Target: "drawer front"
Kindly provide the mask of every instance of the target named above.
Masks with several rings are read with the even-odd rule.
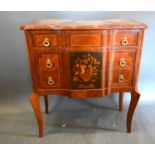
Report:
[[[119,86],[125,87],[132,86],[133,72],[132,70],[115,70],[112,72],[112,76],[111,85],[113,87],[121,87]]]
[[[43,30],[45,31],[41,30],[43,31],[32,31],[31,33],[32,39],[32,43],[34,47],[39,47],[50,48],[58,46],[61,46],[62,44],[62,32],[60,31],[55,31]]]
[[[59,88],[61,87],[61,81],[59,72],[40,72],[39,81],[39,88],[42,89]]]
[[[55,35],[41,35],[37,34],[39,35],[34,35],[33,38],[33,42],[34,46],[41,47],[48,47],[57,46],[57,36]]]
[[[138,42],[138,32],[136,31],[127,31],[123,30],[125,31],[116,31],[112,32],[111,36],[110,34],[111,38],[111,45],[114,46],[136,46]]]
[[[82,35],[71,35],[71,46],[100,46],[101,44],[101,35],[84,35],[80,34]]]
[[[133,51],[123,52],[125,51],[119,51],[118,53],[118,51],[114,53],[114,56],[113,69],[126,69],[130,70],[133,69],[135,60],[135,52]]]
[[[68,33],[67,31],[65,35],[66,35],[65,39],[66,38],[65,42],[66,46],[71,46],[73,47],[78,46],[104,46],[106,43],[106,37],[108,37],[104,34],[104,30],[103,32],[101,31],[68,31]]]
[[[52,72],[59,71],[60,69],[60,54],[42,54],[38,60],[39,62],[39,70],[42,71],[48,71]]]
[[[36,52],[37,71],[39,79],[38,77],[38,84],[40,89],[53,88],[60,88],[62,86],[61,77],[62,70],[61,59],[61,54],[50,53],[46,53]]]

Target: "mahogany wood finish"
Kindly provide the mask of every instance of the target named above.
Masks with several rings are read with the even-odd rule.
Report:
[[[131,126],[133,114],[138,103],[138,101],[140,97],[140,93],[139,92],[135,90],[135,91],[131,93],[131,101],[128,112],[127,117],[127,132],[130,133],[131,131]]]
[[[29,59],[33,90],[32,96],[29,98],[37,118],[39,129],[39,135],[40,137],[44,136],[44,131],[43,120],[39,102],[39,97],[44,96],[46,114],[48,114],[48,94],[64,95],[73,98],[82,98],[99,97],[117,92],[119,92],[119,110],[123,111],[123,96],[125,92],[131,92],[131,101],[128,112],[127,119],[127,132],[131,132],[131,128],[132,118],[140,96],[137,90],[138,77],[144,31],[147,27],[145,24],[130,20],[115,19],[117,20],[39,20],[33,21],[20,27],[25,32],[28,50]]]
[[[42,137],[44,136],[44,131],[43,120],[40,106],[39,102],[39,98],[37,94],[33,93],[31,97],[30,98],[30,102],[32,106],[36,116],[38,122],[39,132],[39,136]]]

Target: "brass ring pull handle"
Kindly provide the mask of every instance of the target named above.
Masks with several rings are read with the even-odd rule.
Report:
[[[118,82],[120,83],[124,82],[124,77],[121,73],[118,78]]]
[[[127,46],[128,45],[128,41],[126,37],[123,37],[121,41],[121,45],[123,46]]]
[[[120,66],[123,67],[124,67],[126,63],[124,58],[122,58],[124,57],[120,58]]]
[[[53,85],[55,83],[53,79],[51,78],[53,77],[48,77],[48,85]]]
[[[49,39],[48,38],[44,38],[43,45],[45,47],[49,47],[50,45]]]
[[[46,68],[52,68],[53,66],[53,64],[49,58],[46,60]]]

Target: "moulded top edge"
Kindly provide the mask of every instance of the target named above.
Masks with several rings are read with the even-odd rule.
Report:
[[[75,20],[57,19],[50,19],[46,20],[34,20],[30,22],[27,24],[21,26],[20,29],[23,30],[43,29],[63,30],[72,29],[122,29],[126,28],[139,29],[143,29],[147,28],[147,25],[143,23],[138,22],[134,20],[128,19],[120,19],[102,20]]]

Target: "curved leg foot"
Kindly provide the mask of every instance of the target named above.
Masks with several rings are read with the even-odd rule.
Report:
[[[45,107],[45,113],[48,114],[48,96],[46,95],[44,95]]]
[[[130,133],[131,132],[131,128],[132,118],[136,107],[138,103],[138,101],[140,97],[140,93],[136,91],[132,92],[131,93],[131,100],[128,111],[127,118],[127,132]]]
[[[121,92],[119,94],[119,111],[122,111],[123,109],[123,100],[124,94],[125,93]]]
[[[42,137],[44,136],[44,128],[42,115],[41,110],[39,103],[39,96],[36,94],[34,92],[30,98],[30,102],[32,106],[35,113],[38,124],[39,130],[39,136]]]

